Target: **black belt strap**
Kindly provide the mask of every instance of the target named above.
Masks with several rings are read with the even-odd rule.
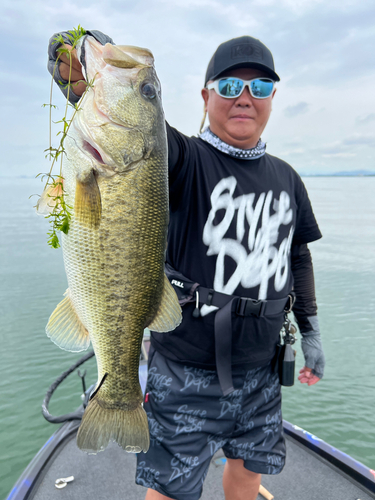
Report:
[[[286,305],[289,301],[289,296],[276,300],[256,300],[244,297],[231,296],[218,292],[214,290],[199,286],[196,291],[199,293],[199,302],[210,306],[214,306],[219,308],[215,316],[214,326],[215,334],[215,357],[216,365],[220,386],[224,396],[229,394],[234,391],[231,366],[232,352],[232,310],[238,315],[243,317],[253,315],[259,317],[276,314],[283,312]]]
[[[236,301],[235,311],[238,316],[247,316],[254,315],[259,317],[282,313],[288,300],[289,296],[281,299],[273,300],[257,300],[244,297],[232,296],[203,287],[199,286],[197,290],[199,294],[199,302],[211,306],[215,306],[220,309],[230,302]]]
[[[234,391],[232,376],[231,362],[232,356],[232,322],[231,320],[232,306],[235,299],[232,298],[225,306],[219,309],[216,313],[214,324],[215,336],[215,359],[219,382],[224,396],[225,396]]]

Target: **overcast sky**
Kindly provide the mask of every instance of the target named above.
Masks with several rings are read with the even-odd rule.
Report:
[[[0,11],[2,38],[1,87],[1,150],[0,175],[32,175],[47,170],[43,150],[48,147],[48,112],[40,106],[49,100],[50,77],[46,68],[48,39],[53,33],[81,25],[87,29],[97,29],[111,36],[117,44],[137,45],[150,48],[154,54],[156,69],[162,84],[165,113],[169,123],[188,135],[197,134],[202,116],[203,103],[200,94],[208,62],[219,43],[234,37],[248,35],[258,38],[269,47],[274,56],[276,71],[281,78],[274,101],[270,121],[262,137],[267,143],[267,151],[287,161],[300,173],[327,172],[362,169],[375,171],[375,2],[371,0],[202,0],[166,0],[140,1],[120,0],[68,2],[55,2],[43,0],[2,0]],[[64,101],[55,88],[54,101],[60,108],[54,119],[61,118]]]

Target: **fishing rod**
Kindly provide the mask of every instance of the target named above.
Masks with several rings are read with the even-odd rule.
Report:
[[[59,416],[55,416],[51,415],[48,409],[49,403],[52,396],[57,387],[77,368],[95,355],[94,351],[90,351],[81,358],[75,363],[67,370],[61,374],[49,388],[46,394],[42,404],[42,415],[48,422],[53,423],[62,423],[68,421],[77,420],[81,420],[86,405],[86,401],[83,402],[83,406],[79,407],[76,411]],[[82,375],[78,370],[78,374],[82,380],[83,390],[83,394],[87,393],[86,392],[85,381],[86,370]]]

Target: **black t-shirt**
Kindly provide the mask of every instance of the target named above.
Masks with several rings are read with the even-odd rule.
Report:
[[[167,261],[171,266],[193,281],[223,293],[256,299],[279,299],[287,296],[293,286],[290,258],[290,247],[314,241],[321,237],[305,187],[299,175],[286,162],[267,154],[258,159],[245,160],[235,158],[217,149],[199,138],[189,138],[167,125],[169,161],[170,205],[170,219],[168,236]],[[195,319],[192,315],[194,304],[187,304],[183,309],[183,322],[174,331],[166,333],[152,333],[152,343],[156,349],[170,359],[213,369],[215,365],[214,323],[215,308],[204,305],[200,310],[201,316]],[[282,314],[264,317],[240,317],[232,313],[232,363],[250,366],[261,366],[272,359],[283,320]]]

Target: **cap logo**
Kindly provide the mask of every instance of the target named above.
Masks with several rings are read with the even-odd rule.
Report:
[[[233,59],[247,57],[251,56],[253,58],[262,60],[263,58],[263,53],[261,47],[258,46],[253,44],[242,44],[234,46],[233,46],[231,50],[231,58]]]

